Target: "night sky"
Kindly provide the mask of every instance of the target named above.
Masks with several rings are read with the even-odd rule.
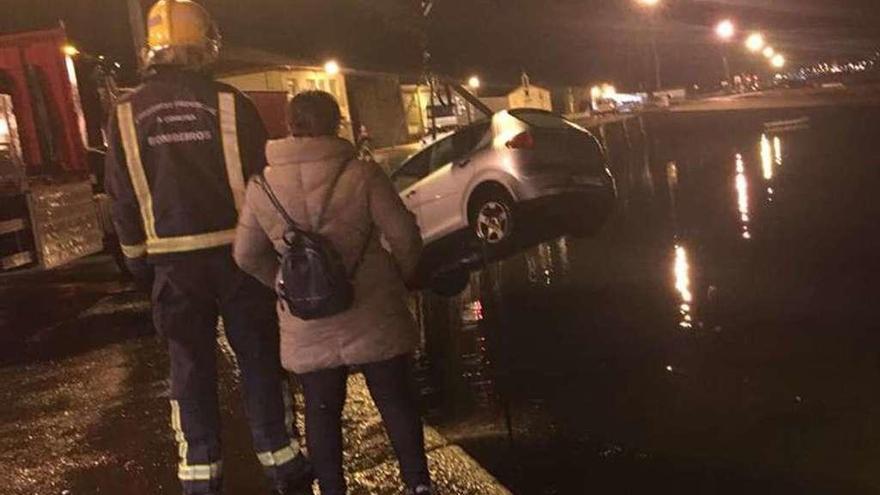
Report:
[[[635,88],[648,72],[647,58],[648,22],[633,0],[437,0],[430,26],[430,41],[438,71],[461,78],[476,72],[492,84],[515,83],[521,69],[528,71],[533,80],[553,84],[582,84],[602,79]],[[880,0],[665,0],[657,29],[664,77],[671,84],[704,83],[721,78],[720,44],[713,37],[712,25],[724,16],[736,19],[741,30],[760,29],[794,64],[872,54],[880,44]],[[204,0],[204,4],[216,15],[228,46],[247,47],[290,55],[297,59],[320,61],[333,56],[347,66],[362,69],[415,73],[420,68],[418,0]],[[0,32],[50,25],[64,18],[72,38],[87,51],[115,56],[131,67],[133,58],[124,0],[1,0]],[[747,54],[739,43],[728,47],[734,71],[766,67],[764,62]]]

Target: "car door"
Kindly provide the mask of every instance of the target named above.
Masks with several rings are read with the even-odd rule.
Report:
[[[422,200],[423,196],[420,194],[421,182],[424,178],[428,176],[430,169],[429,167],[431,152],[430,146],[408,160],[396,171],[392,175],[392,180],[404,203],[407,207],[416,217],[420,228],[424,236],[425,229],[422,216]]]
[[[469,166],[469,159],[477,143],[489,128],[488,123],[481,123],[462,130],[440,141],[433,146],[429,164],[430,174],[421,184],[419,190],[424,226],[423,235],[427,241],[433,241],[456,231],[467,227],[468,220],[462,210],[463,196],[474,172],[474,167]]]

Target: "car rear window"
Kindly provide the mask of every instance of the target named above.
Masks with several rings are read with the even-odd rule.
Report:
[[[533,110],[511,110],[510,114],[529,125],[534,127],[548,129],[568,129],[572,127],[565,119],[553,113]]]

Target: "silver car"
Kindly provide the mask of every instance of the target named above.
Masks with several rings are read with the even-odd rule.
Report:
[[[588,131],[553,113],[534,109],[500,111],[487,120],[476,123],[437,141],[406,160],[391,176],[407,207],[417,216],[427,248],[442,246],[444,253],[449,246],[479,246],[494,253],[506,254],[527,240],[529,232],[553,230],[550,235],[591,235],[603,225],[611,210],[616,196],[614,181],[609,171],[601,145]]]

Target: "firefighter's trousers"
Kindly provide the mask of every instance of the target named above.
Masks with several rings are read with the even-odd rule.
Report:
[[[223,467],[221,454],[220,425],[217,381],[218,317],[222,317],[224,333],[240,370],[246,414],[251,426],[254,446],[273,487],[280,490],[303,474],[304,462],[294,425],[293,401],[280,364],[278,327],[274,293],[238,269],[228,249],[202,252],[156,265],[156,277],[153,289],[154,324],[167,341],[170,355],[170,366],[172,426],[179,449],[180,462],[178,474],[186,494],[220,494]]]

